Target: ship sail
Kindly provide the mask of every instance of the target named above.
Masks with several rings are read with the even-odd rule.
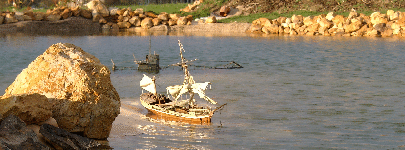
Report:
[[[192,84],[192,92],[197,93],[200,97],[201,98],[202,98],[213,104],[214,104],[218,103],[207,96],[205,95],[205,91],[207,88],[208,84],[210,84],[210,82],[206,82],[204,83],[196,83]]]
[[[140,82],[140,86],[144,89],[154,94],[156,94],[156,86],[154,80],[155,79],[152,79],[144,74],[144,76]]]

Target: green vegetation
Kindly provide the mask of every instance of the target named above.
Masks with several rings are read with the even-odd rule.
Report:
[[[224,3],[228,1],[229,0],[206,0],[198,6],[200,8],[193,12],[182,12],[181,15],[183,16],[192,15],[193,17],[194,18],[198,18],[210,16],[210,13],[214,10],[218,10]]]

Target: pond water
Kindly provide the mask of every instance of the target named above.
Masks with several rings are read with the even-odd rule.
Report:
[[[195,68],[190,71],[197,82],[210,81],[213,89],[207,91],[207,95],[221,104],[228,103],[225,107],[214,115],[211,125],[193,125],[156,120],[147,117],[148,111],[139,104],[140,89],[139,82],[143,75],[157,76],[158,92],[165,93],[165,86],[182,83],[182,71],[174,67],[169,67],[157,73],[146,73],[135,70],[134,57],[143,60],[149,49],[149,37],[133,35],[119,36],[56,36],[10,35],[0,37],[0,95],[13,82],[17,75],[50,46],[56,43],[71,43],[96,56],[100,61],[111,69],[111,58],[119,68],[128,68],[123,70],[112,71],[111,79],[122,100],[121,118],[115,120],[108,144],[115,149],[297,149],[387,149],[405,147],[405,90],[405,44],[404,39],[392,38],[341,37],[271,36],[258,37],[246,36],[229,37],[179,36],[151,36],[152,50],[159,54],[161,66],[167,66],[179,61],[177,40],[181,40],[185,50],[184,56],[188,59],[199,58],[194,64],[200,66],[214,66],[221,65],[222,61],[234,61],[245,67],[240,69],[219,69]]]

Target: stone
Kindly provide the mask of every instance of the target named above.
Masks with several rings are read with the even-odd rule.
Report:
[[[152,12],[148,11],[149,12],[145,12],[146,17],[153,18],[157,18],[158,16]]]
[[[401,24],[396,22],[395,22],[391,24],[391,29],[396,30],[397,29],[401,29]]]
[[[357,20],[358,21],[352,21],[352,23],[347,26],[344,27],[346,28],[344,28],[346,33],[349,33],[354,32],[360,29],[363,25],[361,21]]]
[[[160,25],[161,21],[161,20],[157,18],[153,18],[152,20],[153,26],[157,26]]]
[[[312,33],[318,32],[318,30],[320,26],[319,24],[312,24],[305,29],[309,32],[314,32]]]
[[[34,13],[34,17],[35,19],[33,20],[39,21],[44,20],[44,16],[45,14],[41,12],[36,12]]]
[[[173,26],[177,24],[177,21],[172,19],[169,19],[168,24],[169,26]]]
[[[59,150],[66,149],[78,149],[76,150],[83,149],[98,149],[96,148],[102,145],[97,142],[97,141],[71,133],[67,131],[51,125],[47,124],[42,124],[39,131],[42,135],[45,140],[49,143],[56,149],[61,149]]]
[[[33,19],[33,17],[27,15],[23,15],[23,20],[26,21],[32,21]]]
[[[382,32],[386,30],[386,24],[384,23],[380,23],[376,24],[373,26],[375,30],[380,31],[378,32]]]
[[[169,14],[169,18],[177,21],[178,18],[181,17],[180,14]]]
[[[263,27],[263,25],[264,27],[266,23],[270,23],[271,24],[270,20],[267,18],[259,18],[255,20],[251,23],[254,25],[259,25]]]
[[[59,127],[70,132],[82,132],[85,137],[100,139],[106,139],[111,131],[112,123],[119,114],[120,106],[120,99],[118,93],[112,85],[110,78],[110,72],[108,68],[100,63],[99,59],[92,55],[82,50],[81,48],[69,43],[58,43],[51,46],[41,55],[36,58],[31,64],[19,74],[15,80],[6,90],[3,96],[14,95],[29,93],[36,93],[47,96],[52,107],[52,117],[56,119]]]
[[[316,24],[317,22],[316,18],[312,16],[307,16],[309,17],[305,17],[303,21],[304,25],[309,26],[313,24]]]
[[[169,15],[165,12],[163,12],[159,14],[157,18],[164,21],[168,21],[169,19]]]
[[[17,19],[19,21],[24,21],[24,16],[22,15],[16,15],[14,16],[16,20]]]
[[[116,14],[120,16],[123,16],[124,14],[127,10],[124,8],[125,9],[120,9],[116,11]]]
[[[0,24],[3,24],[4,18],[4,17],[0,15]]]
[[[129,16],[129,11],[127,10],[125,11],[123,11],[125,12],[121,15],[125,17]]]
[[[211,16],[207,17],[207,19],[205,21],[205,23],[209,23],[207,24],[212,23],[216,23],[217,21],[215,16]]]
[[[325,18],[321,18],[319,22],[320,27],[322,27],[328,29],[332,27],[333,25],[333,23],[329,21],[329,20]]]
[[[286,23],[287,18],[285,17],[281,17],[277,18],[277,20],[280,24],[285,23]]]
[[[138,27],[142,26],[141,25],[141,21],[139,17],[137,16],[132,17],[130,20],[129,18],[129,23],[130,23],[135,26]]]
[[[61,16],[57,14],[51,14],[47,16],[46,19],[48,21],[57,21],[61,19]]]
[[[334,25],[336,25],[341,24],[345,22],[345,20],[344,16],[340,15],[335,15],[337,16],[333,17],[332,21]]]
[[[111,7],[107,9],[109,9],[110,16],[114,16],[118,14],[119,8],[115,8]]]
[[[359,16],[359,13],[355,12],[357,11],[352,11],[348,14],[350,15],[346,18],[349,20],[350,20]]]
[[[385,14],[377,14],[373,15],[374,13],[370,16],[371,21],[370,19],[370,22],[374,25],[382,23],[386,23],[384,24],[388,23],[388,16]]]
[[[333,12],[329,12],[326,16],[325,18],[330,21],[332,21],[332,19],[337,15]]]
[[[186,17],[180,17],[177,21],[177,25],[186,25],[188,21]]]
[[[9,115],[1,122],[0,127],[0,149],[9,150],[7,149],[36,150],[46,150],[51,149],[42,143],[41,143],[34,131],[28,128],[24,121],[19,118],[18,117],[13,115]]]
[[[144,10],[142,8],[138,8],[134,11],[135,15],[144,14]]]
[[[72,16],[75,16],[76,17],[80,16],[80,12],[81,10],[79,6],[76,7],[72,8],[71,7]]]
[[[23,120],[26,124],[36,124],[44,121],[49,119],[52,115],[52,108],[51,110],[52,105],[49,102],[47,97],[46,96],[35,93],[33,94],[11,95],[7,97],[2,97],[0,100],[0,113],[4,116],[14,115],[18,117]]]
[[[66,19],[72,16],[72,11],[69,9],[65,9],[61,14],[61,18],[64,19]]]
[[[219,13],[220,11],[219,15],[220,13],[220,16],[225,17],[229,14],[230,10],[230,7],[228,6],[223,6],[221,7]]]
[[[82,18],[92,19],[92,12],[90,10],[82,9],[80,12],[80,16],[84,17]]]
[[[393,30],[388,28],[386,29],[382,32],[381,31],[381,36],[384,37],[389,37],[393,36]]]
[[[117,22],[117,24],[120,29],[123,28],[130,28],[131,27],[131,23],[127,22]]]
[[[7,13],[4,20],[4,23],[7,24],[18,22],[19,21],[15,18],[14,14]]]
[[[278,34],[279,32],[279,26],[274,24],[271,25],[266,27],[262,27],[264,28],[268,28],[266,29],[268,30],[270,34]]]
[[[366,35],[369,36],[381,36],[380,32],[376,31],[378,30],[373,29],[371,30],[366,32]]]
[[[141,22],[141,27],[145,29],[148,29],[154,26],[153,25],[152,19],[147,17],[148,18],[143,19]]]
[[[105,17],[109,16],[109,11],[107,7],[99,0],[93,0],[89,2],[86,5],[89,9],[90,10],[96,11],[98,13],[102,16]]]
[[[387,14],[389,16],[389,20],[391,21],[395,20],[399,20],[401,15],[401,12],[397,11],[398,12],[395,12],[389,15]]]
[[[303,16],[301,15],[294,15],[291,17],[291,21],[294,23],[302,23],[303,21]]]

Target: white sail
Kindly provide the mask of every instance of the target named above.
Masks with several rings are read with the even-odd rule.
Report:
[[[172,85],[174,86],[170,86],[166,88],[168,92],[171,96],[175,98],[176,97],[179,95],[180,91],[181,90],[183,85]]]
[[[156,88],[154,80],[144,74],[144,76],[140,82],[140,86],[144,89],[152,93],[156,94]]]
[[[205,95],[205,91],[207,88],[208,84],[210,84],[210,82],[207,82],[203,83],[196,83],[192,84],[192,90],[193,92],[198,94],[200,97],[201,98],[202,98],[213,104],[214,104],[218,103],[216,102],[207,96]]]

